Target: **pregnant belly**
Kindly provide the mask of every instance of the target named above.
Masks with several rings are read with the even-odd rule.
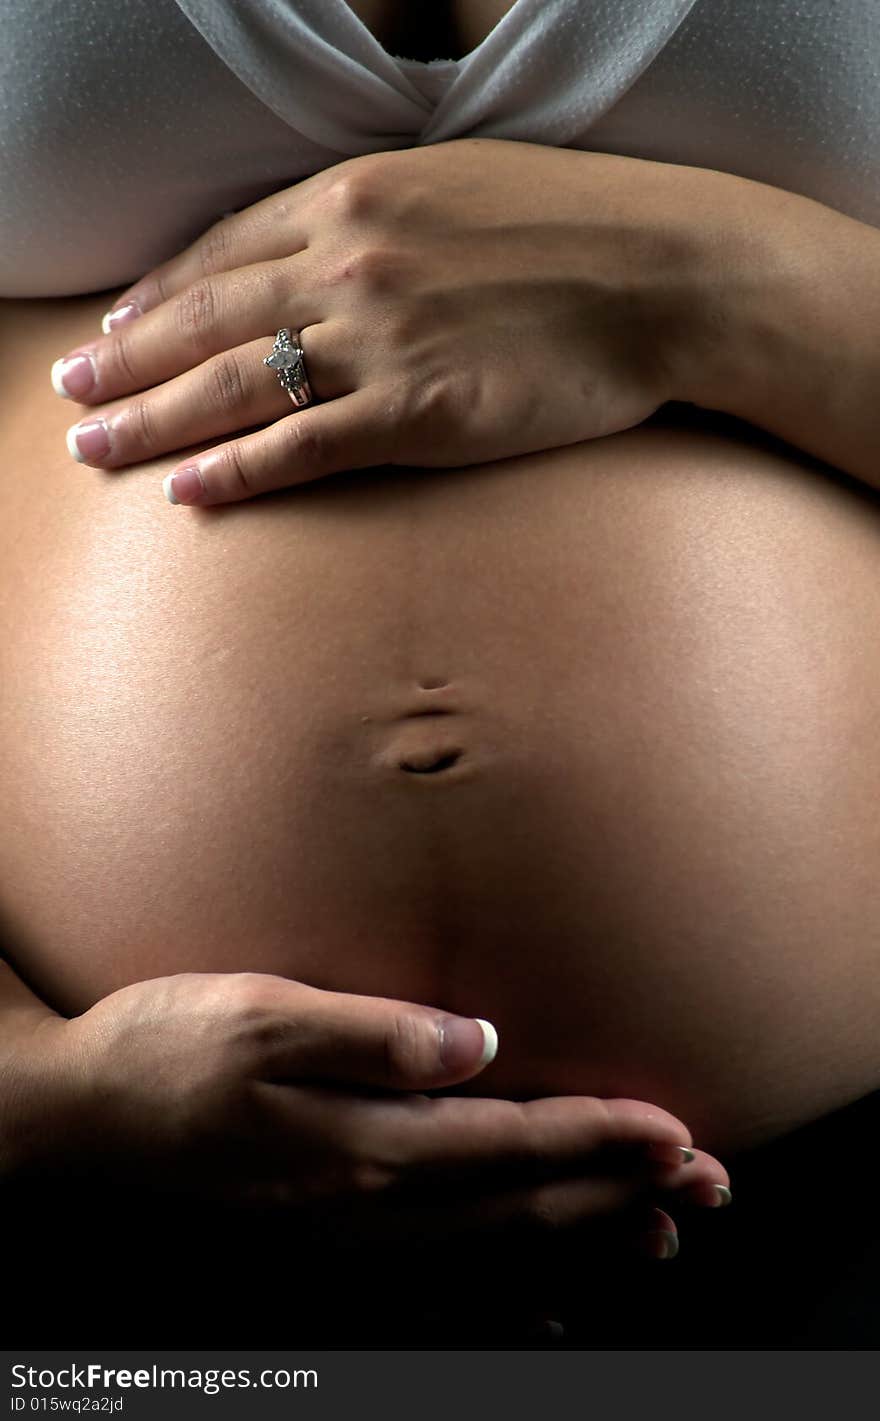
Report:
[[[503,1044],[479,1091],[520,1095],[573,1091],[647,1098],[683,1116],[702,1144],[727,1150],[781,1131],[867,1092],[878,1084],[878,875],[880,530],[873,495],[730,427],[654,425],[574,448],[458,471],[379,470],[348,475],[233,507],[201,512],[170,507],[160,481],[177,456],[108,476],[71,464],[62,431],[77,413],[50,393],[50,360],[95,328],[95,302],[25,303],[15,308],[17,362],[5,372],[6,419],[0,439],[0,905],[8,957],[46,1001],[73,1014],[124,983],[183,970],[279,972],[326,988],[406,998],[494,1019]]]

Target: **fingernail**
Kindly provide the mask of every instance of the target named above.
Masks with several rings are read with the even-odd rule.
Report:
[[[104,459],[110,453],[110,437],[105,420],[99,418],[72,425],[67,431],[66,440],[68,451],[74,459],[80,462]]]
[[[732,1201],[732,1193],[728,1187],[719,1185],[711,1184],[706,1181],[701,1181],[688,1188],[685,1196],[689,1202],[703,1208],[717,1208],[729,1205]]]
[[[538,1334],[548,1340],[557,1341],[564,1339],[565,1335],[564,1325],[556,1319],[545,1319],[538,1326],[536,1330]]]
[[[80,399],[90,391],[96,382],[97,375],[93,356],[89,353],[81,353],[56,360],[51,369],[51,382],[56,394],[65,398]]]
[[[637,1251],[655,1259],[666,1260],[676,1257],[679,1251],[678,1234],[665,1231],[649,1231],[639,1236],[635,1241]]]
[[[472,1019],[448,1016],[439,1024],[441,1061],[445,1069],[452,1071],[468,1070],[475,1071],[483,1068],[493,1060],[497,1052],[498,1040],[497,1032],[492,1024],[482,1019]]]
[[[484,1040],[483,1049],[479,1064],[480,1068],[484,1068],[493,1061],[497,1053],[498,1045],[498,1032],[492,1023],[484,1019],[475,1019],[482,1030]]]
[[[694,1151],[690,1148],[659,1142],[648,1146],[646,1152],[648,1159],[654,1162],[674,1167],[693,1162],[695,1158]]]
[[[196,466],[188,466],[174,473],[167,475],[163,481],[163,490],[168,501],[173,504],[196,504],[200,502],[206,492],[202,478]]]
[[[142,315],[142,310],[136,301],[131,300],[120,306],[115,307],[104,314],[101,321],[102,332],[108,334],[119,325],[134,319]]]

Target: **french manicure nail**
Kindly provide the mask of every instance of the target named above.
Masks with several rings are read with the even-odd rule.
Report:
[[[477,1018],[476,1020],[482,1031],[484,1040],[483,1049],[479,1064],[481,1069],[493,1061],[497,1053],[498,1047],[498,1033],[493,1024],[487,1020]]]
[[[732,1201],[732,1194],[730,1189],[726,1186],[711,1184],[706,1181],[701,1181],[688,1188],[685,1197],[692,1203],[699,1207],[706,1208],[716,1208],[728,1206]]]
[[[193,466],[188,466],[174,473],[167,475],[163,481],[163,490],[168,501],[175,505],[179,504],[190,505],[199,503],[205,492],[203,481],[197,468]]]
[[[440,1025],[440,1051],[442,1064],[447,1070],[457,1071],[461,1069],[481,1069],[488,1065],[497,1052],[498,1038],[495,1028],[487,1020],[449,1016]],[[479,1044],[482,1052],[477,1063],[473,1064],[474,1051]]]
[[[659,1259],[664,1260],[673,1259],[678,1255],[679,1249],[678,1234],[667,1231],[659,1231],[657,1236],[658,1240],[657,1251],[655,1256]]]
[[[67,448],[72,457],[80,462],[86,462],[103,459],[109,454],[111,443],[108,429],[105,419],[100,418],[92,420],[88,420],[73,425],[67,430],[66,437]]]
[[[650,1161],[671,1167],[675,1167],[693,1162],[695,1158],[694,1151],[690,1148],[658,1142],[648,1146],[646,1153]]]
[[[103,315],[101,325],[103,333],[108,334],[118,326],[142,315],[142,310],[136,301],[131,300],[121,306],[113,308]]]
[[[91,353],[78,353],[55,361],[51,369],[51,382],[56,394],[62,397],[79,400],[90,391],[96,382],[97,374],[94,359]]]
[[[663,1260],[671,1259],[677,1256],[679,1250],[678,1237],[676,1233],[664,1230],[653,1230],[640,1235],[637,1239],[635,1245],[638,1251],[652,1258]]]

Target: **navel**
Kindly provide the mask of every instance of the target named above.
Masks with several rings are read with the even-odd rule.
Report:
[[[440,752],[427,752],[415,755],[411,754],[399,762],[399,768],[406,772],[416,774],[436,774],[448,769],[455,765],[461,757],[463,752],[457,749]]]

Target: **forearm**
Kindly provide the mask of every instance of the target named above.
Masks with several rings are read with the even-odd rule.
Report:
[[[696,267],[689,315],[682,327],[682,399],[743,418],[873,487],[880,487],[880,231],[809,199],[736,178],[730,194],[749,221],[733,222],[728,241],[713,241]]]
[[[58,1084],[52,1062],[54,1055],[50,1044],[51,1028],[63,1021],[32,992],[6,962],[0,959],[0,1181],[18,1174],[32,1153],[32,1144],[50,1133],[49,1116],[53,1116]]]

